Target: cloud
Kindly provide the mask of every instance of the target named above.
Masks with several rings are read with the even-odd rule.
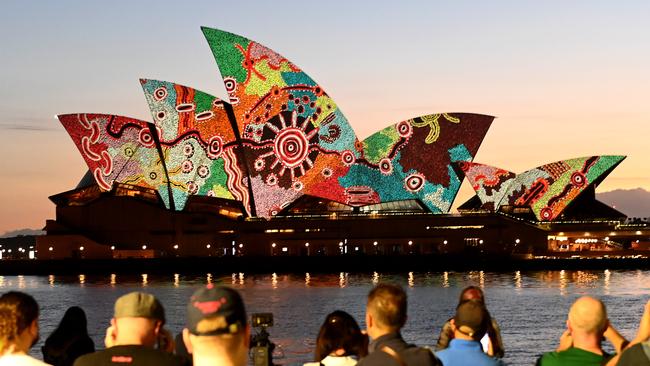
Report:
[[[48,127],[36,125],[20,124],[0,124],[0,130],[26,131],[56,131],[57,129],[53,127]]]
[[[13,131],[56,131],[60,130],[58,123],[51,123],[54,122],[42,117],[20,116],[16,116],[12,117],[3,117],[0,121],[0,130]]]

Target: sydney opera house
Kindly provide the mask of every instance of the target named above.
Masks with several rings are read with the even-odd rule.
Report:
[[[549,163],[519,174],[472,161],[494,117],[468,113],[440,113],[416,117],[393,124],[360,141],[334,100],[322,87],[292,62],[268,48],[244,37],[215,29],[203,28],[229,96],[225,101],[195,89],[165,81],[142,79],[140,83],[153,118],[149,122],[122,116],[87,113],[58,115],[89,169],[76,188],[49,197],[56,205],[56,219],[46,222],[47,235],[37,239],[38,258],[70,258],[280,255],[386,255],[472,252],[506,253],[531,253],[548,251],[609,250],[627,247],[640,235],[638,229],[624,225],[625,215],[595,200],[595,187],[622,162],[625,156],[590,156]],[[464,178],[472,185],[477,194],[451,214],[451,207]]]

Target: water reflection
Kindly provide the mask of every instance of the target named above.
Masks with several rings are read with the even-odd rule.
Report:
[[[234,286],[240,291],[250,312],[274,312],[275,322],[271,335],[273,340],[283,347],[286,357],[280,362],[285,365],[296,365],[309,360],[313,351],[313,339],[326,313],[338,308],[348,311],[359,320],[363,319],[367,293],[372,286],[385,281],[397,283],[408,289],[409,303],[409,318],[404,335],[409,342],[430,346],[436,341],[430,331],[441,326],[453,312],[461,289],[470,285],[481,286],[486,293],[491,314],[499,321],[508,352],[506,358],[508,364],[533,364],[535,356],[541,351],[550,350],[549,340],[555,340],[563,328],[567,309],[576,297],[585,294],[601,297],[605,296],[610,319],[627,338],[634,337],[650,285],[650,271],[596,270],[598,271],[516,271],[499,273],[479,271],[465,272],[450,272],[354,273],[340,272],[325,274],[311,272],[257,274],[231,273],[225,275],[208,273],[122,274],[118,283],[116,274],[104,275],[92,275],[0,276],[1,292],[24,288],[38,300],[45,309],[63,309],[74,304],[87,309],[89,330],[95,342],[101,344],[116,293],[130,291],[141,286],[159,296],[169,314],[182,314],[192,289],[207,282],[222,283]],[[44,311],[41,320],[43,334],[49,334],[60,319],[60,311]],[[170,317],[169,329],[175,332],[182,329],[184,320],[182,316]],[[535,337],[521,337],[521,334],[535,334]]]
[[[514,278],[515,288],[520,289],[521,289],[522,285],[521,272],[516,270]]]
[[[347,285],[347,280],[348,274],[343,272],[340,272],[339,277],[339,287],[341,288],[345,288]]]

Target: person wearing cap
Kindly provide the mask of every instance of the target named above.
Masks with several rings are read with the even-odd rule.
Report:
[[[480,341],[482,337],[486,334],[490,317],[482,302],[474,300],[468,300],[460,304],[457,308],[455,316],[451,319],[450,324],[453,331],[453,337],[449,343],[449,346],[443,350],[436,352],[436,356],[440,359],[445,366],[453,366],[468,365],[485,366],[502,365],[503,363],[499,360],[491,357],[484,353]]]
[[[400,333],[407,319],[407,296],[402,287],[397,285],[380,283],[370,291],[367,302],[366,315],[367,334],[372,340],[369,346],[369,354],[358,362],[357,366],[391,365],[404,366],[430,366],[441,365],[440,360],[429,350],[425,348],[406,343]]]
[[[243,366],[247,365],[250,337],[250,326],[247,322],[247,317],[243,301],[238,292],[230,288],[210,284],[196,291],[191,297],[187,307],[187,326],[183,331],[183,339],[187,349],[192,355],[194,366],[214,365],[227,366]]]
[[[486,334],[481,340],[481,344],[483,345],[483,349],[488,355],[500,358],[504,357],[505,352],[499,326],[495,318],[490,317]],[[459,301],[457,306],[466,301],[470,300],[482,302],[486,308],[484,294],[480,287],[474,286],[468,286],[462,290],[459,297]],[[453,318],[447,321],[443,326],[439,335],[435,350],[440,351],[448,347],[450,341],[454,336],[454,332],[451,326],[451,321]]]
[[[141,292],[132,292],[117,298],[114,308],[114,316],[111,321],[111,325],[107,330],[105,340],[106,349],[79,357],[75,362],[73,366],[94,366],[115,365],[132,366],[149,365],[172,366],[185,366],[183,359],[170,353],[173,348],[173,343],[169,334],[163,327],[165,320],[165,314],[162,305],[153,295]]]

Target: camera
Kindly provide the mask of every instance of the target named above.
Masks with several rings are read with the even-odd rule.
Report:
[[[273,313],[254,313],[251,317],[251,326],[256,329],[258,329],[255,334],[251,335],[250,346],[250,353],[253,360],[253,366],[272,366],[272,356],[275,345],[269,338],[270,334],[267,332],[267,328],[273,326]]]

